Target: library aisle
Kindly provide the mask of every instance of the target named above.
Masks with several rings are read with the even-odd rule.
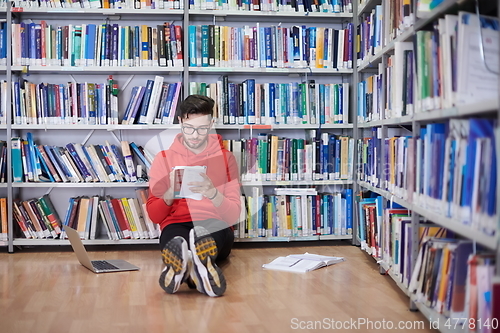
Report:
[[[210,298],[184,286],[174,295],[167,294],[158,286],[157,279],[162,267],[159,251],[150,246],[143,250],[125,251],[108,251],[101,247],[99,252],[90,252],[91,259],[125,259],[142,268],[137,272],[94,274],[79,264],[73,251],[37,253],[31,250],[17,252],[15,256],[0,252],[0,309],[1,317],[0,332],[74,333],[127,332],[226,332],[250,333],[263,332],[330,331],[338,324],[336,332],[435,332],[421,313],[408,311],[408,297],[398,288],[390,277],[381,275],[375,261],[357,247],[344,245],[256,248],[237,247],[222,267],[228,282],[228,289],[222,298]],[[345,261],[319,270],[303,274],[264,270],[260,266],[279,256],[305,252],[344,257]]]

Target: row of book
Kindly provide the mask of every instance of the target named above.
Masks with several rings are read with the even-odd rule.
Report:
[[[115,80],[110,76],[106,83],[77,83],[71,82],[64,84],[41,83],[37,84],[29,82],[25,80],[12,82],[12,89],[13,123],[17,125],[52,124],[60,125],[65,124],[118,124],[118,87]],[[6,95],[1,95],[0,100],[6,99]]]
[[[73,197],[69,199],[68,206],[63,220],[61,220],[48,195],[23,201],[15,201],[13,205],[13,214],[18,226],[25,238],[32,239],[58,238],[62,239],[66,238],[63,226],[69,226],[77,230],[81,239],[94,240],[106,235],[110,240],[127,239],[151,239],[159,237],[159,226],[150,220],[145,207],[147,199],[147,189],[136,189],[136,198],[116,198],[96,196],[85,196]]]
[[[169,84],[164,82],[164,77],[156,75],[154,80],[148,80],[145,86],[136,86],[132,88],[131,95],[126,109],[121,122],[123,124],[132,124],[136,123],[143,124],[173,124],[175,117],[182,85],[181,82],[178,82]]]
[[[364,122],[382,119],[384,113],[386,118],[395,118],[419,112],[453,107],[459,105],[478,103],[496,99],[498,91],[498,79],[494,69],[498,67],[498,37],[500,32],[498,19],[460,11],[459,15],[448,15],[434,22],[433,30],[423,30],[416,32],[413,42],[395,42],[394,47],[394,54],[390,56],[385,69],[380,64],[378,73],[358,83],[358,122]],[[381,88],[385,78],[385,91]],[[384,97],[386,105],[381,105]]]
[[[495,68],[498,68],[499,46],[498,36],[500,35],[499,20],[495,17],[479,16],[473,13],[459,12],[459,15],[447,15],[434,23],[434,29],[430,31],[420,31],[416,33],[413,49],[416,54],[416,73],[417,83],[416,87],[417,103],[417,110],[429,110],[449,107],[456,105],[475,103],[498,98],[498,79]]]
[[[117,124],[173,124],[182,86],[180,82],[168,83],[164,82],[164,77],[158,76],[147,81],[145,86],[133,86],[125,109],[121,115],[118,97],[119,91],[117,81],[110,75],[107,82],[97,83],[84,82],[80,83],[69,82],[65,84],[44,83],[36,84],[25,80],[12,82],[13,123],[17,125],[50,124],[87,124],[96,125]],[[256,83],[256,79],[248,79],[240,83],[229,82],[228,76],[223,75],[215,83],[191,82],[189,88],[189,93],[209,96],[217,102],[214,108],[214,115],[219,124],[345,124],[349,122],[349,83],[329,84],[318,83],[313,80],[302,82],[280,83]],[[0,81],[0,124],[6,124],[7,81]]]
[[[470,331],[476,331],[479,325],[487,328],[492,314],[487,310],[492,308],[487,294],[491,292],[491,278],[494,274],[494,255],[486,254],[469,240],[457,240],[452,232],[444,228],[419,222],[418,240],[415,242],[411,221],[410,211],[397,205],[384,207],[382,197],[368,194],[366,198],[362,198],[358,203],[359,221],[358,236],[364,249],[384,265],[383,266],[394,279],[407,289],[414,300],[444,316],[448,320],[441,325],[453,331],[468,327]],[[411,258],[414,246],[418,246],[418,256],[414,267]],[[469,326],[469,319],[473,325]]]
[[[317,0],[263,0],[216,0],[190,0],[189,7],[190,9],[201,10],[228,10],[274,12],[302,12],[345,13],[352,13],[352,0],[325,0],[321,1]]]
[[[25,238],[29,239],[36,238],[42,239],[45,238],[57,238],[61,233],[61,222],[52,202],[49,195],[47,194],[39,198],[22,201],[15,200],[13,203],[13,217],[18,226]]]
[[[265,0],[261,1],[223,0],[218,1],[208,0],[190,0],[189,5],[189,9],[202,10],[231,10],[250,11],[273,12],[313,12],[336,13],[352,13],[352,0],[343,0],[315,1],[310,0],[280,1],[271,1]],[[15,0],[12,7],[31,8],[73,8],[77,9],[81,8],[92,9],[98,8],[109,9],[147,9],[170,10],[175,9],[184,10],[184,1],[174,0],[68,0]]]
[[[391,207],[385,207],[383,197],[369,192],[363,194],[357,205],[359,219],[358,230],[358,236],[362,249],[379,261],[384,262],[386,267],[390,267],[391,274],[395,280],[401,283],[404,287],[408,288],[412,272],[412,261],[407,259],[411,256],[413,245],[413,235],[411,231],[411,212],[407,209],[396,204],[392,203]],[[419,228],[418,244],[421,244],[422,240],[427,237],[454,237],[453,233],[444,228],[426,224],[421,222]]]
[[[241,238],[270,237],[304,237],[318,235],[351,235],[353,219],[352,210],[352,189],[347,189],[342,192],[334,193],[319,193],[313,188],[283,188],[275,189],[276,193],[271,195],[262,194],[258,188],[254,188],[251,195],[243,196],[242,203],[246,209],[235,228],[235,236]]]
[[[363,14],[360,19],[360,23],[357,27],[357,62],[359,66],[364,62],[369,60],[371,56],[382,50],[383,47],[393,40],[403,32],[414,24],[415,20],[415,16],[413,4],[414,0],[402,0],[400,1],[383,1],[382,4],[375,6],[369,13]]]
[[[159,237],[159,225],[153,223],[149,218],[145,207],[147,199],[147,189],[137,190],[137,198],[116,198],[95,196],[91,197],[74,197],[69,199],[69,203],[65,219],[63,223],[77,230],[81,238],[93,240],[100,236],[107,236],[110,240],[129,239],[153,239]]]
[[[93,66],[120,66],[125,67],[156,66],[183,67],[182,27],[167,22],[163,25],[149,26],[145,25],[131,26],[105,23],[101,24],[59,25],[52,25],[43,20],[39,23],[30,23],[24,22],[12,24],[12,66],[74,66],[78,67]]]
[[[122,141],[119,147],[106,141],[105,144],[90,144],[86,146],[79,143],[69,143],[64,146],[44,145],[36,144],[31,133],[27,133],[27,139],[22,139],[18,137],[12,138],[12,166],[14,182],[131,182],[146,181],[147,173],[154,157],[148,151],[132,142]]]
[[[352,180],[352,165],[354,150],[354,139],[344,136],[327,133],[321,133],[315,130],[311,130],[308,139],[292,138],[282,138],[275,135],[262,133],[256,138],[233,140],[223,140],[225,147],[233,153],[240,169],[243,181],[288,181],[311,180]]]
[[[184,9],[184,2],[177,0],[14,0],[12,6],[22,8],[55,8],[94,9],[98,8],[109,9],[136,9],[138,10],[145,9],[149,10],[154,9],[163,10]]]
[[[417,137],[408,136],[379,139],[374,131],[372,137],[358,140],[358,179],[387,190],[397,196],[443,216],[452,218],[488,235],[494,235],[496,231],[496,224],[498,213],[496,205],[497,167],[496,145],[494,133],[495,121],[481,118],[472,118],[468,119],[452,119],[446,123],[430,124],[422,128]],[[381,149],[385,151],[386,160],[381,160]]]
[[[492,279],[495,275],[495,255],[478,251],[472,241],[435,238],[429,238],[422,243],[409,286],[409,291],[416,301],[423,304],[450,319],[444,325],[452,331],[462,330],[465,326],[471,332],[494,332],[497,326],[496,318],[492,318]]]
[[[224,75],[219,78],[216,83],[192,82],[189,87],[189,93],[209,96],[217,102],[214,108],[216,118],[220,124],[343,124],[349,123],[349,83],[331,84],[324,84],[309,80],[305,82],[277,83],[256,83],[256,79],[248,79],[240,83],[229,82],[228,76]]]
[[[190,25],[188,29],[189,49],[189,66],[196,67],[234,67],[277,68],[330,68],[345,69],[352,68],[353,25],[348,23],[346,29],[337,29],[304,25],[287,27],[280,25],[262,27],[258,22],[256,26],[233,27],[229,26],[207,25]]]

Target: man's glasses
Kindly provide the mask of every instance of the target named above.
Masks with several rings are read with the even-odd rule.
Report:
[[[209,132],[210,128],[211,127],[197,127],[199,128],[191,127],[181,126],[182,132],[185,134],[189,135],[194,134],[195,130],[199,135],[205,135]]]

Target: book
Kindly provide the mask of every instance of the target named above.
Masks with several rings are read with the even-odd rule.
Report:
[[[203,181],[204,179],[200,174],[206,172],[206,166],[176,166],[174,169],[175,173],[174,182],[174,198],[178,199],[181,198],[190,198],[196,200],[202,200],[202,193],[195,193],[190,190],[190,186],[188,186],[188,183],[194,181]]]
[[[264,264],[262,267],[266,269],[275,270],[287,271],[292,272],[303,273],[315,270],[320,268],[325,267],[345,261],[344,257],[338,257],[326,256],[307,253],[302,254],[290,255],[283,257],[278,257],[268,264]]]

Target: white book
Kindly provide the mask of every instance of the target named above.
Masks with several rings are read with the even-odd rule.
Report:
[[[495,17],[479,16],[471,13],[459,12],[458,29],[457,60],[457,104],[466,104],[475,103],[487,100],[497,99],[498,95],[498,80],[499,58],[499,30],[498,19]]]
[[[138,236],[138,238],[143,239],[150,238],[147,234],[147,227],[146,227],[142,218],[142,214],[140,213],[140,209],[138,210],[139,207],[137,203],[137,199],[133,198],[128,198],[127,200],[129,204],[130,210],[130,214],[131,212],[137,230]]]
[[[339,263],[346,260],[342,257],[335,257],[312,254],[306,252],[305,254],[291,255],[284,257],[279,257],[275,259],[269,264],[264,264],[262,267],[266,269],[287,271],[290,272],[303,273],[307,272]]]
[[[155,78],[147,111],[145,124],[153,124],[159,104],[160,100],[161,90],[163,83],[164,77],[160,76],[155,76]]]

